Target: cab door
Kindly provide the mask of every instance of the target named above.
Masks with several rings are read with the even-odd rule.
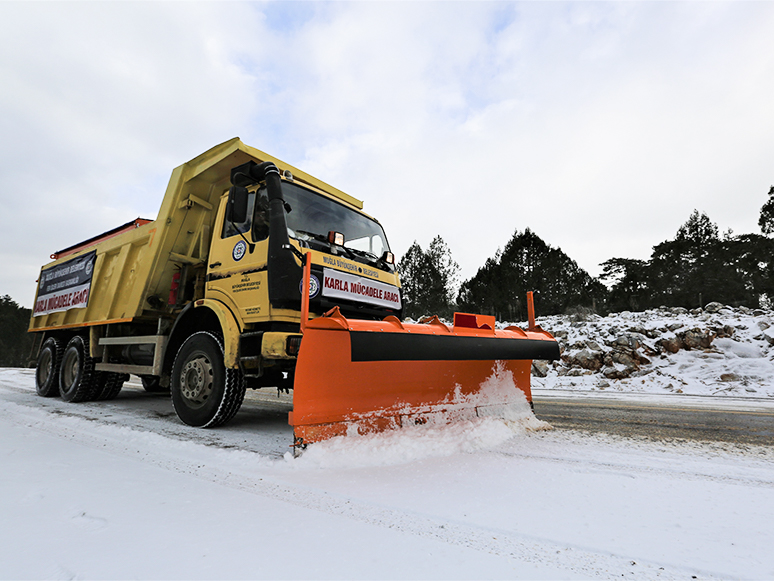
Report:
[[[258,322],[269,318],[269,308],[267,282],[268,228],[263,226],[268,223],[267,213],[268,201],[254,191],[249,194],[247,218],[245,222],[235,223],[225,219],[228,196],[224,195],[221,199],[210,251],[206,291],[206,296],[223,302],[238,314],[245,323]]]

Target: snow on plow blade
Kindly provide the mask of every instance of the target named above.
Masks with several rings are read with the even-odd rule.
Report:
[[[428,424],[437,425],[484,416],[508,418],[512,407],[522,408],[531,401],[530,374],[532,359],[559,359],[559,346],[550,334],[536,327],[526,332],[516,327],[495,331],[495,317],[456,313],[451,329],[435,317],[423,325],[403,323],[391,316],[379,321],[347,319],[335,308],[324,316],[307,322],[296,366],[294,386],[294,408],[288,419],[294,430],[294,443],[298,446],[346,434],[366,434],[406,426]]]

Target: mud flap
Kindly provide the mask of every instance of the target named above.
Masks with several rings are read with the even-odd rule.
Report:
[[[343,435],[371,433],[413,425],[436,425],[480,417],[507,417],[531,403],[530,372],[532,359],[558,359],[558,345],[551,335],[539,329],[527,332],[514,327],[495,331],[494,317],[457,313],[452,328],[435,318],[424,324],[406,324],[391,316],[381,321],[350,320],[344,317],[336,308],[322,317],[307,322],[296,366],[294,389],[294,407],[288,422],[293,426],[296,446]]]

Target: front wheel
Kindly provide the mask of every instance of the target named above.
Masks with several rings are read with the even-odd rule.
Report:
[[[243,373],[239,370],[226,368],[224,364],[224,352],[221,337],[203,330],[192,335],[181,345],[174,361],[170,388],[173,405],[178,416],[184,423],[196,427],[216,427],[229,421],[237,412],[241,406],[245,393],[245,385]]]

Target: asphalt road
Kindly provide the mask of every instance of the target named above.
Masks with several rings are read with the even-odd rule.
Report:
[[[658,440],[682,440],[774,446],[774,399],[644,394],[620,392],[585,392],[550,389],[535,389],[532,393],[536,415],[559,429],[572,429],[613,434],[626,437],[645,437]],[[187,440],[193,438],[190,429],[175,419],[167,394],[148,394],[142,388],[138,379],[133,377],[116,400],[92,405],[67,405],[57,398],[39,398],[34,395],[34,370],[23,370],[25,385],[0,384],[5,399],[24,406],[33,401],[36,406],[58,413],[81,416],[96,421],[139,422],[148,432],[159,431],[168,436]],[[287,450],[291,438],[286,413],[292,409],[292,395],[269,390],[248,390],[243,407],[230,426],[255,432],[254,437],[237,441],[239,448],[250,440],[261,454],[281,457]],[[227,439],[232,435],[229,429],[195,431],[196,437],[210,445],[233,447],[235,443]]]
[[[627,437],[640,436],[663,440],[688,440],[725,442],[766,445],[774,445],[774,402],[767,400],[722,399],[717,397],[687,396],[649,397],[649,394],[606,394],[602,396],[593,392],[575,392],[553,393],[545,389],[533,394],[533,400],[537,417],[551,423],[554,427],[608,433]]]

